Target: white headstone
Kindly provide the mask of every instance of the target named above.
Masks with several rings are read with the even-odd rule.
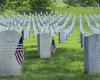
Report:
[[[85,56],[84,54],[85,58],[84,56],[85,60],[85,73],[93,74],[100,73],[100,35],[98,34],[93,34],[95,35],[85,36],[84,39],[84,48]]]
[[[60,31],[59,34],[59,43],[64,43],[66,39],[65,32],[64,31]]]
[[[21,74],[22,65],[18,63],[18,62],[15,55],[18,44],[21,37],[21,34],[15,31],[12,31],[8,30],[6,31],[0,32],[0,76],[17,76]]]
[[[50,35],[48,33],[44,33],[42,34],[38,34],[38,39],[37,37],[38,45],[38,52],[40,56],[40,58],[47,58],[51,57],[50,44]]]
[[[29,39],[30,36],[30,32],[27,26],[24,30],[24,39]]]

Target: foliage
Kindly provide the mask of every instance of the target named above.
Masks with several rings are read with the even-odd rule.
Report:
[[[24,13],[31,12],[37,12],[35,11],[39,12],[43,11],[41,12],[49,11],[54,8],[55,10],[55,5],[59,4],[59,6],[63,4],[64,3],[60,4],[62,1],[69,6],[77,6],[75,7],[81,6],[85,7],[94,6],[99,6],[100,4],[100,0],[0,0],[0,11],[2,9],[6,10],[4,9],[12,10],[22,13],[26,12]]]
[[[52,6],[52,1],[50,0],[31,0],[32,11],[33,10],[35,10],[40,12],[42,11],[44,11],[42,12],[47,11],[51,9],[50,7]]]
[[[28,0],[6,0],[5,9],[14,10],[18,12],[23,12],[28,11],[26,12],[30,11],[31,7],[30,5],[30,1]]]
[[[100,5],[100,1],[98,0],[63,0],[64,3],[68,5],[75,6],[81,6],[85,7],[92,6],[99,6]]]
[[[0,0],[0,10],[2,10],[4,5],[5,5],[5,0]]]
[[[52,5],[52,1],[50,0],[0,0],[1,4],[5,3],[5,5],[3,5],[4,10],[5,9],[14,10],[18,12],[28,12],[32,11],[37,10],[37,11],[40,10],[44,11],[50,9],[50,8]],[[5,1],[5,2],[4,3],[4,1]]]

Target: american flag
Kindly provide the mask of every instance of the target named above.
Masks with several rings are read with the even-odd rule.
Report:
[[[53,54],[56,50],[56,44],[54,39],[52,39],[51,46],[51,51]]]
[[[20,65],[22,64],[24,59],[23,50],[23,41],[22,37],[21,37],[17,46],[15,53],[16,59]]]

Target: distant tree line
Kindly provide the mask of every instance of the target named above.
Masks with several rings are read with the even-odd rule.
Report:
[[[37,12],[35,11],[39,12],[44,11],[45,12],[46,11],[50,11],[52,6],[54,5],[52,4],[58,0],[0,0],[0,10],[3,10],[7,9],[14,10],[21,13],[22,12]],[[75,7],[81,6],[85,7],[92,6],[100,6],[100,0],[63,0],[63,2],[69,6],[77,6]]]
[[[31,12],[38,11],[36,12],[43,11],[47,11],[48,9],[48,12],[51,8],[52,4],[52,0],[0,0],[0,9],[2,10],[3,8],[3,10],[7,9],[14,10],[20,12]]]
[[[87,7],[91,6],[98,7],[100,6],[100,0],[63,0],[64,3],[70,6],[74,6],[78,7],[79,6],[83,7]]]

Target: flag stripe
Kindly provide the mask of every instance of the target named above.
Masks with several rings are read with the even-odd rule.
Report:
[[[16,58],[16,60],[17,60],[19,64],[21,64],[19,58],[18,59],[18,54],[15,54]]]
[[[20,65],[22,64],[24,59],[23,52],[23,47],[22,40],[22,36],[21,39],[20,39],[15,52],[16,59]]]
[[[19,53],[19,54],[22,60],[23,60],[23,55],[22,51],[20,52]]]
[[[17,52],[18,60],[19,60],[19,64],[21,64],[21,59],[19,53],[20,52]]]

